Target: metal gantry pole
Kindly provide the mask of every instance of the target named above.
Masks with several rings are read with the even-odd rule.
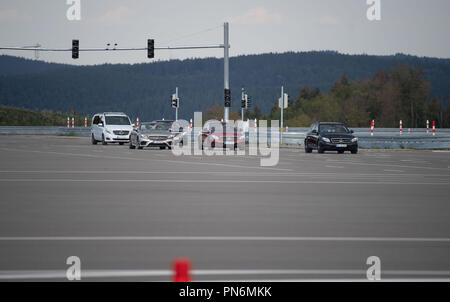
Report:
[[[225,91],[229,89],[229,23],[225,21],[224,26],[224,89]],[[224,121],[228,121],[229,119],[229,107],[225,106],[224,107]]]
[[[230,49],[229,40],[229,23],[225,21],[224,26],[224,44],[214,45],[203,45],[195,46],[197,45],[187,46],[176,46],[154,47],[155,50],[170,50],[193,49],[224,48],[224,90],[229,92],[229,47]],[[39,45],[33,46],[0,46],[0,50],[8,50],[31,51],[59,52],[68,52],[72,51],[72,48],[43,48]],[[124,47],[120,48],[118,47],[110,48],[79,48],[78,51],[81,52],[94,52],[98,51],[102,52],[104,51],[108,52],[121,51],[142,51],[149,49],[146,47]],[[229,121],[229,107],[224,106],[224,121]],[[230,96],[230,103],[231,101],[231,94]],[[176,115],[178,114],[176,110]]]

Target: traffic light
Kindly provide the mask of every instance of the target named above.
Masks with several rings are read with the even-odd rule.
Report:
[[[231,107],[231,90],[229,89],[225,89],[224,92],[224,106],[227,107]]]
[[[154,39],[148,39],[148,46],[147,51],[148,49],[148,55],[147,53],[148,58],[154,58]]]
[[[249,98],[251,97],[246,94],[244,94],[241,104],[241,108],[247,109],[249,108],[251,104],[250,100],[252,100]]]
[[[79,57],[79,40],[72,40],[72,58],[74,59],[78,59]]]
[[[178,108],[179,106],[179,99],[174,96],[172,97],[172,101],[171,105],[172,103],[172,108]]]

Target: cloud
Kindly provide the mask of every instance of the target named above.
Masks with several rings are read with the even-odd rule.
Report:
[[[117,8],[109,10],[104,14],[96,18],[95,21],[106,25],[118,24],[122,23],[127,19],[134,16],[136,13],[134,10],[126,6],[121,6]]]
[[[10,9],[6,10],[0,10],[0,21],[14,21],[19,20],[26,21],[31,19],[31,17],[27,15],[21,14],[16,10]]]
[[[277,23],[281,23],[282,19],[281,15],[275,12],[273,13],[269,12],[266,8],[262,7],[258,7],[248,11],[244,14],[239,16],[229,18],[229,22],[233,24],[262,24]]]
[[[319,24],[324,25],[336,25],[341,24],[341,21],[339,17],[331,16],[322,16],[317,20]]]

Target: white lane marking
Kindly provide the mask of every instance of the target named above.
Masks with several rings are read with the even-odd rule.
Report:
[[[222,279],[217,279],[211,280],[207,279],[203,280],[195,280],[192,282],[203,282],[228,283],[232,282],[241,283],[264,283],[287,282],[323,282],[327,283],[334,282],[346,282],[344,283],[353,282],[403,282],[401,283],[408,282],[450,282],[450,278],[425,278],[427,279],[419,278],[390,278],[388,279],[384,278],[378,281],[371,281],[366,278],[356,279],[341,278],[337,279],[322,279],[316,278],[318,279],[236,279],[232,280]]]
[[[449,186],[450,182],[396,182],[395,180],[387,181],[379,181],[375,180],[367,181],[324,181],[320,180],[314,181],[288,180],[247,180],[249,179],[238,180],[202,179],[128,179],[43,179],[39,178],[37,179],[0,179],[0,182],[78,182],[84,182],[95,183],[93,182],[105,183],[112,182],[110,183],[118,182],[127,183],[125,182],[136,183],[203,183],[263,183],[290,184],[339,184],[346,185],[344,184],[353,185],[408,185],[445,186]]]
[[[48,154],[65,155],[84,157],[108,159],[133,160],[142,161],[150,161],[150,158],[137,158],[129,157],[111,156],[105,155],[100,156],[89,154],[68,153],[49,151],[27,150],[7,148],[0,148],[0,150],[13,151],[18,151],[27,152]],[[180,164],[203,165],[208,165],[230,167],[234,168],[249,169],[274,170],[283,171],[294,171],[291,169],[277,168],[257,166],[234,165],[219,163],[194,162],[190,161],[189,162],[180,160],[173,160],[159,159],[158,162],[166,162]]]
[[[6,237],[0,237],[0,241],[298,241],[303,242],[308,241],[331,242],[435,242],[448,243],[450,242],[450,238],[440,237],[305,237],[293,237],[257,236],[16,236]]]
[[[324,167],[333,168],[345,168],[342,166],[337,166],[327,165]]]
[[[365,277],[366,271],[362,270],[328,269],[238,269],[205,269],[203,270],[191,270],[190,273],[193,276],[216,276],[239,275],[320,275],[360,275]],[[173,276],[174,272],[170,270],[82,270],[82,278],[138,277],[169,277]],[[23,271],[17,270],[15,271],[0,271],[0,280],[36,279],[51,279],[66,278],[66,272],[62,270]],[[450,271],[395,271],[383,270],[383,275],[394,276],[432,276],[436,277],[439,276],[450,277]]]
[[[431,167],[417,166],[410,166],[391,164],[385,164],[365,163],[359,162],[345,161],[336,161],[338,160],[332,162],[346,164],[363,165],[367,166],[386,167],[406,168],[418,169],[437,170],[447,170],[444,168]]]
[[[396,170],[384,169],[385,172],[405,172],[402,170]]]
[[[450,150],[432,150],[432,152],[439,153],[450,153]]]
[[[0,170],[0,173],[9,174],[31,173],[36,174],[115,174],[217,174],[221,175],[225,174],[234,175],[253,175],[260,176],[258,175],[270,176],[274,175],[281,176],[304,176],[313,177],[334,176],[338,175],[342,177],[371,177],[369,178],[378,177],[398,177],[398,174],[374,173],[361,173],[329,172],[269,172],[265,173],[261,172],[235,171],[161,171],[141,171],[135,170],[133,171],[97,170],[33,170]],[[449,177],[449,174],[418,174],[406,173],[401,176],[420,177]],[[397,172],[399,171],[404,172],[403,170],[383,170],[386,171],[393,171]]]

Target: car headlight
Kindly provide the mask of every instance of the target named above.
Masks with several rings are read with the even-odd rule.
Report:
[[[148,139],[148,136],[143,134],[139,134],[139,138],[142,139]]]
[[[168,136],[168,139],[172,139],[177,135],[172,134]]]
[[[325,137],[321,137],[321,140],[325,142],[330,143],[331,142],[330,139]]]
[[[355,137],[351,139],[351,142],[357,142],[358,140],[359,139]]]

